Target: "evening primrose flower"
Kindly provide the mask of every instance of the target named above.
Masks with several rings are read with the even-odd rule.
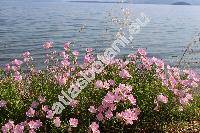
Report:
[[[46,102],[46,101],[45,97],[39,96],[38,99],[40,103],[42,103]]]
[[[55,117],[53,121],[55,126],[58,127],[60,127],[61,123],[61,121],[59,117]]]
[[[120,119],[124,120],[126,124],[131,124],[132,126],[133,122],[134,121],[138,120],[138,115],[140,114],[140,110],[136,108],[132,108],[134,109],[128,109],[124,111],[123,111],[120,113],[115,114],[118,116],[115,116],[119,119]]]
[[[161,94],[157,96],[157,101],[161,102],[166,104],[168,102],[168,98],[165,96]]]
[[[61,86],[66,84],[67,78],[62,76],[56,76],[56,79],[59,85],[61,85]]]
[[[78,104],[78,100],[71,100],[69,104],[72,108],[75,108]]]
[[[40,104],[38,102],[34,101],[33,101],[31,105],[32,108],[38,108],[36,107]]]
[[[35,115],[35,111],[31,106],[28,111],[27,110],[26,114],[28,117],[33,117]]]
[[[69,121],[70,125],[70,126],[75,127],[77,127],[78,123],[78,119],[72,118],[71,117]]]
[[[119,76],[126,79],[127,78],[128,78],[132,77],[127,70],[123,69],[119,72]]]
[[[45,112],[49,111],[49,109],[47,105],[43,106],[42,104],[42,110]]]
[[[19,71],[15,71],[14,76],[13,76],[15,81],[21,81],[22,80],[22,76],[21,76]]]
[[[39,120],[33,121],[33,120],[28,123],[28,124],[31,130],[32,129],[38,129],[42,126],[42,122]]]
[[[133,61],[135,61],[137,57],[135,54],[129,54],[128,57],[129,58]]]
[[[53,47],[53,42],[45,42],[43,45],[44,50],[45,49],[49,49]]]
[[[11,62],[13,66],[14,65],[19,66],[23,64],[24,63],[20,60],[14,59],[16,60],[14,60]]]
[[[105,112],[105,117],[109,119],[111,119],[113,116],[113,114],[111,110],[107,110],[109,111]]]
[[[96,116],[99,121],[103,121],[104,117],[102,113],[98,113]]]
[[[112,86],[116,85],[115,84],[115,81],[113,80],[108,80],[108,83]]]
[[[28,52],[25,52],[21,55],[25,58],[28,58],[30,56],[30,52],[26,51]]]
[[[103,82],[101,80],[97,80],[95,84],[95,87],[98,88],[103,88]]]
[[[96,110],[94,106],[90,106],[90,108],[88,110],[92,113],[96,113]]]
[[[181,105],[187,105],[189,102],[188,98],[186,97],[182,98],[180,98],[179,101]]]
[[[103,88],[108,89],[109,89],[110,85],[106,80],[103,84]]]
[[[22,55],[22,56],[24,60],[24,62],[29,62],[31,58],[30,57],[30,52],[26,51],[28,52],[24,52]]]
[[[5,70],[7,73],[10,72],[11,68],[12,67],[8,64],[5,65]]]
[[[46,118],[52,119],[54,115],[52,110],[48,110],[47,113]]]
[[[18,124],[14,127],[13,132],[16,133],[24,133],[24,126],[19,124]]]
[[[70,66],[70,62],[66,59],[62,61],[61,62],[61,63],[63,67],[67,67]]]
[[[8,120],[10,121],[3,126],[2,127],[2,132],[4,133],[6,133],[11,132],[9,131],[13,129],[15,125],[14,126],[14,121]]]
[[[104,98],[103,101],[105,101],[107,103],[113,103],[115,100],[115,94],[114,96],[112,92],[108,92]]]
[[[146,56],[147,54],[145,50],[141,48],[139,48],[137,52],[142,56]]]
[[[0,108],[2,108],[6,106],[7,102],[3,100],[1,100],[0,103]]]
[[[135,98],[132,94],[128,96],[128,100],[130,101],[132,105],[136,105],[136,99]]]
[[[64,45],[64,50],[69,51],[71,42],[66,42]]]
[[[89,126],[93,133],[100,133],[99,129],[99,125],[95,122],[91,122],[93,123]]]
[[[79,52],[75,50],[75,51],[72,52],[73,55],[77,57],[79,54]]]

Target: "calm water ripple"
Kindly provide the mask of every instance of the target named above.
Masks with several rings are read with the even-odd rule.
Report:
[[[8,63],[11,59],[19,57],[22,52],[29,50],[35,58],[40,59],[37,63],[39,67],[45,52],[42,49],[42,43],[49,40],[55,42],[55,48],[58,50],[62,50],[63,42],[68,41],[75,41],[74,48],[82,51],[89,46],[95,48],[96,53],[103,52],[103,50],[111,45],[115,38],[116,31],[119,30],[117,26],[110,22],[109,11],[118,15],[122,6],[131,9],[133,18],[135,18],[142,12],[151,17],[151,22],[145,27],[142,30],[139,34],[135,36],[134,49],[130,48],[123,48],[121,55],[125,55],[132,52],[139,47],[143,47],[147,49],[151,56],[157,56],[166,60],[170,63],[174,63],[181,55],[186,45],[196,33],[200,32],[200,19],[199,14],[200,10],[200,6],[182,6],[160,5],[143,5],[123,4],[89,3],[73,3],[61,1],[55,2],[29,2],[21,0],[23,1],[0,1],[0,62],[1,66],[6,63]],[[83,31],[79,32],[79,30],[84,26]],[[193,67],[198,68],[198,65]],[[195,56],[199,56],[197,53]]]

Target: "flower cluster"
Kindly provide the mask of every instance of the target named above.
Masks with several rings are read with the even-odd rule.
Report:
[[[197,73],[191,70],[182,70],[176,67],[172,67],[164,63],[163,60],[153,57],[148,57],[147,52],[143,49],[138,49],[136,53],[129,54],[127,59],[107,59],[103,58],[102,61],[106,66],[103,71],[95,75],[95,78],[82,89],[77,97],[70,99],[67,94],[77,90],[81,85],[77,84],[69,88],[76,79],[82,76],[80,72],[85,72],[88,77],[93,76],[88,70],[96,59],[92,48],[87,48],[85,56],[83,58],[83,64],[78,62],[79,52],[71,49],[71,42],[65,43],[62,52],[57,52],[53,50],[53,42],[45,42],[43,46],[47,53],[45,62],[46,68],[37,71],[30,63],[33,59],[28,51],[22,54],[23,61],[16,59],[6,65],[4,71],[6,76],[2,81],[0,78],[0,86],[3,90],[0,90],[0,111],[2,111],[0,121],[2,132],[20,133],[27,132],[31,133],[40,132],[54,132],[58,129],[58,132],[67,132],[71,130],[75,132],[81,132],[85,131],[95,133],[105,132],[105,128],[111,128],[116,125],[123,130],[128,126],[134,129],[134,124],[151,122],[155,119],[148,121],[147,116],[152,118],[151,113],[155,113],[159,117],[163,117],[162,111],[168,111],[170,112],[164,114],[170,114],[171,108],[179,107],[183,111],[186,106],[191,104],[194,99],[193,89],[199,87],[200,77]],[[55,114],[52,105],[56,100],[57,95],[60,102],[55,105],[60,105],[58,109],[62,110],[62,114]],[[31,71],[23,72],[23,64],[30,65]],[[59,95],[61,89],[66,91],[62,91],[63,96]],[[68,97],[69,103],[63,99]],[[152,125],[157,124],[156,119]],[[172,106],[169,110],[167,106]],[[10,93],[14,90],[14,93]]]

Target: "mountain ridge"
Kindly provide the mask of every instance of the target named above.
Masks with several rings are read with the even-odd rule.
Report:
[[[200,5],[200,0],[124,0],[124,2],[132,3],[137,4],[172,4],[178,2],[183,2],[188,3],[192,5]],[[77,2],[98,2],[113,3],[118,3],[123,0],[68,0],[66,1]]]
[[[183,2],[193,4],[193,5],[200,4],[200,0],[129,0],[130,3],[143,4],[172,4],[178,2]]]

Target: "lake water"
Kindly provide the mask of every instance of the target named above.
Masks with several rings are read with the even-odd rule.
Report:
[[[100,53],[111,45],[115,38],[116,33],[119,27],[110,21],[109,13],[116,16],[120,17],[119,13],[122,7],[128,8],[130,9],[133,20],[142,12],[151,18],[150,22],[147,26],[143,27],[140,33],[136,35],[133,44],[134,48],[128,47],[121,49],[121,55],[126,55],[132,52],[139,47],[146,48],[150,56],[156,56],[161,58],[170,63],[176,63],[176,61],[182,54],[187,44],[194,36],[196,34],[200,32],[200,6],[183,6],[161,5],[124,4],[102,3],[74,3],[62,1],[41,2],[39,1],[10,1],[0,0],[0,62],[1,66],[6,63],[8,63],[11,59],[20,57],[21,53],[28,50],[33,56],[35,60],[39,61],[35,63],[39,66],[45,52],[42,48],[42,43],[45,41],[54,41],[56,50],[61,50],[65,41],[75,41],[73,48],[78,49],[81,54],[88,47],[94,48],[96,53]],[[199,64],[191,66],[198,68]],[[194,57],[200,57],[198,53]]]

